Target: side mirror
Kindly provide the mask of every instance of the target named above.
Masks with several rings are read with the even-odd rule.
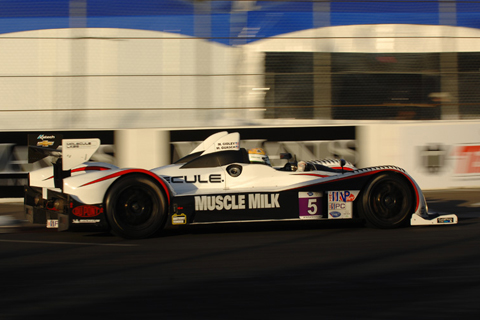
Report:
[[[228,174],[233,177],[239,177],[242,172],[242,167],[239,165],[233,164],[235,165],[231,165],[226,168]]]
[[[342,174],[344,173],[344,169],[343,169],[346,164],[346,160],[344,159],[340,159],[340,163],[342,170]]]
[[[290,153],[280,153],[280,159],[283,159],[288,160],[292,159],[292,154]]]

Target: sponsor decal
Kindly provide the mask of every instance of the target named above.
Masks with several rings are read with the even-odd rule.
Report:
[[[37,140],[42,140],[42,141],[46,139],[55,139],[55,135],[48,135],[40,134],[37,138]]]
[[[341,213],[337,211],[331,211],[333,212],[329,212],[329,215],[333,218],[338,218],[342,216],[342,213]]]
[[[353,202],[356,198],[359,192],[359,191],[346,190],[342,191],[328,191],[328,219],[351,219],[353,216]]]
[[[162,176],[167,182],[171,184],[182,183],[221,183],[224,181],[221,174],[212,174],[208,175],[204,175],[182,176]]]
[[[72,209],[72,214],[79,217],[85,218],[98,216],[99,214],[103,213],[103,208],[87,205],[82,205],[84,206],[79,206]]]
[[[299,192],[299,219],[318,219],[322,218],[322,192]]]
[[[187,218],[185,214],[174,214],[172,217],[172,225],[176,225],[185,224],[187,223]]]
[[[100,219],[73,219],[72,223],[75,224],[81,224],[85,223],[88,224],[99,223],[100,221]]]
[[[47,222],[46,227],[49,228],[58,228],[58,220],[54,219],[56,220],[47,220]]]
[[[225,195],[209,196],[195,196],[195,210],[198,211],[232,210],[257,209],[276,208],[280,208],[279,199],[279,193],[271,194],[262,194],[258,193],[256,194]]]
[[[456,174],[480,174],[480,145],[465,145],[463,146],[458,146],[456,149],[456,160],[457,158],[456,167]]]
[[[453,223],[451,224],[455,223],[455,219],[452,217],[447,217],[449,218],[444,217],[441,217],[437,218],[437,220],[438,223],[448,224]]]
[[[93,144],[91,141],[74,141],[72,142],[66,142],[66,148],[73,149],[91,148]]]
[[[329,192],[329,202],[334,201],[351,202],[355,200],[355,195],[353,194],[349,191],[332,191],[334,192]]]
[[[333,203],[329,203],[329,208],[330,210],[334,210],[345,209],[346,207],[346,203],[340,202],[335,202]]]
[[[46,147],[48,147],[54,144],[54,142],[53,141],[45,140],[40,141],[42,142],[37,142],[37,146]]]

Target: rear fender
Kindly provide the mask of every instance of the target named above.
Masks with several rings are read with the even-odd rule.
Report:
[[[94,171],[69,177],[63,180],[63,192],[72,196],[78,202],[91,205],[96,204],[103,203],[104,195],[112,183],[122,175],[123,169],[113,169],[115,170]]]
[[[175,193],[168,182],[166,180],[150,171],[145,170],[141,169],[126,169],[121,173],[121,178],[134,174],[142,174],[147,176],[157,184],[164,193],[165,197],[166,197],[168,206],[170,206],[172,198]],[[104,194],[102,202],[105,203],[106,198],[110,189],[113,185],[113,182],[109,187]],[[119,180],[118,177],[115,181]]]
[[[82,203],[89,204],[95,204],[104,203],[105,197],[113,183],[120,178],[129,174],[138,173],[144,174],[149,176],[161,186],[164,191],[169,203],[173,191],[165,180],[151,172],[147,170],[139,169],[118,169],[114,170],[98,171],[65,178],[63,189],[64,193],[71,195],[76,200]]]
[[[50,166],[31,171],[29,174],[29,185],[35,187],[51,188],[55,188],[54,183],[54,166]],[[81,165],[71,169],[71,176],[77,176],[81,174],[90,173],[97,171],[104,171],[109,170],[120,169],[112,164],[104,163],[87,162]]]

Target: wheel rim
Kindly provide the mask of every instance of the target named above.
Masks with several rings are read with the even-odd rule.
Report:
[[[151,218],[154,211],[155,205],[152,200],[152,196],[147,188],[136,186],[134,187],[130,187],[121,192],[116,203],[116,218],[119,223],[123,225],[134,226],[140,226],[146,223]]]
[[[407,199],[408,195],[406,190],[398,182],[391,180],[383,181],[374,187],[370,199],[370,207],[378,219],[384,221],[392,221],[400,219],[406,214],[408,203]]]

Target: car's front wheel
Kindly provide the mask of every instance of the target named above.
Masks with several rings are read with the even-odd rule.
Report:
[[[144,238],[149,237],[156,233],[164,225],[166,217],[166,203],[164,194],[159,186],[150,178],[146,176],[136,174],[126,176],[115,182],[110,189],[107,195],[105,203],[106,213],[112,232],[115,234],[125,238]]]
[[[408,182],[404,178],[392,173],[386,173],[376,176],[371,180],[363,191],[358,203],[358,208],[361,216],[365,218],[368,224],[378,228],[392,228],[401,227],[407,225],[413,212],[413,197],[411,189]]]

